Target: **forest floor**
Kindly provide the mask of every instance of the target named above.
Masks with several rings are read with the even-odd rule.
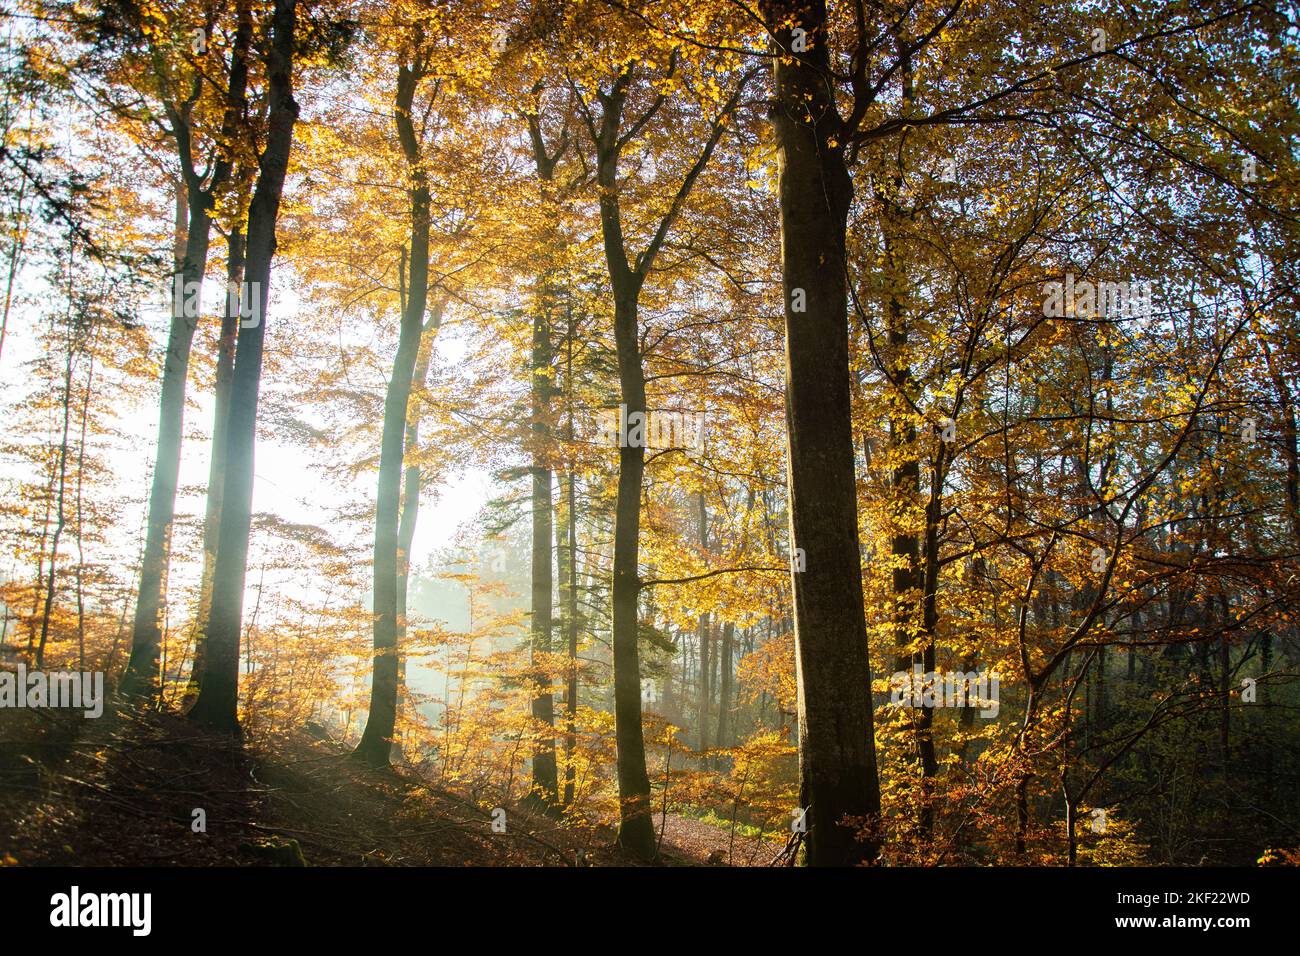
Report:
[[[378,771],[363,768],[338,745],[303,733],[270,749],[212,737],[175,715],[119,709],[92,720],[55,711],[0,710],[0,865],[152,866],[187,865],[635,866],[638,862],[617,848],[612,827],[568,825],[519,805],[506,808],[506,833],[493,832],[491,813],[465,796],[435,786],[400,768]],[[779,844],[747,838],[698,820],[670,813],[666,826],[656,814],[655,833],[663,826],[660,866],[764,865],[781,849]],[[207,832],[195,832],[196,810],[202,810]]]

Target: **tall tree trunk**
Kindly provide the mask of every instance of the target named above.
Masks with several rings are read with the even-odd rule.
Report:
[[[923,675],[933,674],[935,665],[934,639],[937,621],[937,518],[941,504],[944,450],[942,444],[933,465],[930,497],[925,507],[924,542],[916,521],[921,513],[921,470],[916,418],[917,389],[906,354],[909,336],[906,268],[899,247],[905,213],[897,203],[904,184],[901,168],[893,178],[892,191],[879,191],[888,299],[888,373],[891,386],[890,445],[897,463],[892,474],[893,503],[897,525],[892,540],[892,552],[902,563],[893,570],[894,622],[897,671],[910,671],[919,664]],[[929,838],[933,828],[932,779],[938,771],[932,734],[934,711],[913,699],[910,733],[915,764],[920,774],[919,832],[923,841]],[[913,68],[907,46],[897,39],[904,109],[909,109],[913,99]],[[920,694],[922,688],[913,687],[913,694]]]
[[[372,766],[388,766],[396,717],[399,666],[397,639],[398,531],[404,438],[409,400],[427,303],[431,196],[420,160],[420,152],[411,112],[415,91],[422,74],[418,66],[403,65],[399,69],[394,114],[401,144],[411,175],[411,246],[405,308],[401,320],[397,350],[385,400],[378,484],[373,568],[374,612],[373,640],[374,657],[369,716],[355,755]]]
[[[252,35],[252,17],[248,0],[240,0],[221,129],[222,146],[207,182],[195,168],[188,106],[181,112],[168,104],[167,112],[176,141],[188,209],[183,260],[173,275],[172,316],[162,379],[157,447],[132,640],[132,649],[123,682],[124,691],[157,700],[160,688],[159,657],[161,638],[160,626],[181,455],[186,385],[190,353],[197,324],[202,280],[206,270],[214,197],[230,177],[233,161],[224,146],[236,135],[245,109],[249,52]],[[183,226],[178,209],[177,230]]]
[[[719,654],[720,681],[719,698],[719,712],[716,745],[721,748],[730,747],[733,730],[731,726],[732,666],[734,632],[735,624],[729,621],[723,624],[721,643]]]
[[[619,450],[619,473],[616,496],[612,593],[612,629],[617,751],[621,816],[619,843],[631,853],[648,859],[654,855],[655,845],[643,735],[638,642],[638,603],[640,587],[638,568],[640,504],[645,452],[644,443],[626,443]],[[638,296],[640,279],[615,284],[615,333],[622,401],[628,419],[639,412],[645,422],[646,406],[645,383],[638,338]],[[621,425],[627,430],[626,418]]]
[[[97,329],[92,331],[90,345],[88,349],[88,364],[85,390],[80,415],[75,503],[76,519],[74,532],[78,558],[76,574],[76,597],[78,621],[78,670],[85,672],[85,606],[84,583],[85,560],[84,551],[84,521],[83,488],[85,472],[85,458],[88,423],[88,411],[93,392],[95,364],[95,336]],[[3,628],[0,628],[0,642],[3,642]]]
[[[566,808],[574,802],[576,787],[576,718],[578,694],[578,576],[576,490],[576,461],[571,452],[560,476],[561,503],[557,531],[557,563],[560,576],[560,595],[562,603],[563,630],[567,653],[565,704],[566,723],[565,740],[565,771],[563,804]],[[566,303],[565,362],[565,397],[567,408],[563,437],[566,443],[574,440],[574,382],[573,353],[575,326],[572,302]]]
[[[531,561],[531,652],[535,689],[531,707],[535,730],[542,735],[534,744],[531,763],[532,791],[544,807],[553,808],[559,804],[554,728],[554,703],[550,688],[549,667],[539,669],[539,661],[548,661],[552,642],[553,613],[552,528],[553,510],[552,489],[553,477],[549,462],[552,343],[550,321],[552,297],[548,279],[541,280],[533,323],[531,366],[532,438],[531,461],[532,496]]]
[[[57,469],[52,462],[49,466],[44,498],[44,510],[36,555],[37,559],[32,589],[32,607],[28,619],[28,642],[27,651],[29,656],[34,655],[38,634],[37,625],[39,621],[45,575],[44,567],[46,548],[49,538],[54,506]]]
[[[576,748],[576,715],[578,692],[577,667],[578,633],[575,476],[572,463],[560,474],[561,505],[557,530],[557,562],[560,579],[560,595],[562,603],[562,624],[567,656],[565,703],[566,726],[564,747],[565,767],[563,806],[569,806],[575,798],[576,771],[574,760]]]
[[[188,716],[211,729],[238,735],[238,663],[244,588],[250,531],[257,411],[271,267],[276,245],[275,230],[298,110],[291,91],[297,0],[274,0],[271,41],[267,53],[269,114],[267,137],[249,213],[245,280],[258,310],[247,326],[242,320],[237,342],[226,447],[227,469],[207,641],[207,663],[199,696]]]
[[[186,693],[187,704],[191,705],[198,695],[206,662],[206,634],[211,610],[212,586],[225,486],[227,433],[240,309],[240,288],[244,275],[245,251],[243,230],[237,226],[232,229],[228,240],[226,305],[221,326],[215,375],[213,433],[203,532],[203,564],[195,632],[194,659]]]
[[[638,645],[639,563],[639,523],[645,452],[644,441],[633,441],[629,426],[635,415],[645,424],[647,409],[643,360],[640,349],[638,302],[646,272],[631,268],[624,244],[617,181],[622,109],[632,70],[629,65],[604,103],[605,109],[597,142],[602,238],[614,301],[614,329],[621,402],[619,464],[615,509],[611,593],[611,638],[614,676],[615,731],[620,809],[619,843],[628,853],[649,860],[656,852],[643,733]],[[653,254],[643,255],[643,267],[648,270]]]
[[[534,666],[538,657],[546,658],[552,650],[554,584],[551,553],[554,511],[552,492],[553,476],[550,464],[550,433],[549,412],[553,389],[550,366],[553,358],[551,318],[556,299],[552,275],[545,272],[538,278],[533,327],[530,386],[532,407],[531,434],[532,521],[531,558],[531,650]],[[530,709],[541,736],[534,744],[531,763],[532,792],[545,809],[558,808],[559,800],[554,727],[554,699],[550,690],[551,673],[534,670],[535,692]],[[554,154],[548,154],[540,114],[526,114],[532,150],[543,201],[551,197],[556,164],[568,146],[567,136],[561,137]],[[544,245],[557,252],[563,241],[552,223],[548,223]]]
[[[2,308],[0,306],[0,355],[3,355],[3,347],[10,315],[16,279],[19,273],[28,236],[28,230],[25,217],[24,202],[27,190],[28,177],[22,175],[14,198],[13,219],[14,224],[7,263],[7,274]]]
[[[69,315],[68,339],[64,374],[62,404],[62,427],[58,458],[58,474],[54,528],[51,539],[48,578],[46,583],[39,641],[35,654],[35,666],[38,670],[44,666],[44,655],[49,635],[52,611],[56,588],[56,577],[59,543],[66,524],[66,512],[65,508],[69,433],[71,413],[71,391],[74,360],[76,351],[74,324],[75,319]]]
[[[1285,490],[1287,499],[1287,508],[1293,536],[1300,540],[1300,449],[1297,445],[1297,428],[1295,406],[1290,388],[1266,339],[1261,337],[1260,341],[1265,355],[1268,371],[1277,395],[1282,426],[1282,437],[1281,446],[1286,466]]]
[[[595,139],[602,239],[614,302],[614,326],[621,404],[620,433],[628,440],[620,441],[611,596],[616,735],[621,819],[618,842],[632,854],[649,859],[656,853],[642,723],[638,641],[638,604],[640,585],[638,570],[640,502],[645,463],[645,440],[632,441],[629,427],[635,415],[646,427],[647,403],[638,313],[640,292],[664,242],[702,170],[707,166],[746,83],[742,81],[713,125],[708,139],[684,178],[652,239],[631,266],[624,242],[618,181],[618,161],[627,134],[622,130],[624,104],[637,64],[627,63],[607,94],[600,95],[603,111]]]
[[[846,817],[873,823],[880,810],[860,560],[849,382],[847,304],[845,264],[846,224],[853,189],[838,136],[841,124],[824,77],[829,70],[825,0],[769,0],[761,6],[783,54],[773,62],[775,95],[772,113],[778,151],[786,337],[787,416],[790,520],[793,546],[803,549],[807,571],[793,573],[801,790],[806,827],[806,858],[809,865],[851,865],[874,859],[878,849],[875,838],[860,840],[852,828],[841,825]],[[807,33],[807,50],[793,52],[792,27],[796,24]]]
[[[936,674],[936,640],[938,617],[939,531],[946,455],[942,444],[933,462],[931,477],[931,491],[925,510],[926,521],[922,553],[922,573],[921,658],[923,674]],[[933,797],[934,780],[939,770],[933,734],[934,709],[922,707],[918,715],[917,728],[917,746],[922,776],[921,837],[927,841],[932,837],[934,821]]]
[[[698,728],[698,749],[702,755],[708,748],[708,725],[711,694],[710,680],[712,672],[710,653],[711,649],[711,615],[707,611],[698,616],[699,669]],[[697,494],[698,524],[701,549],[706,555],[708,551],[708,532],[706,499],[702,491]]]
[[[144,552],[133,627],[132,649],[122,687],[125,692],[157,699],[160,686],[159,662],[164,579],[166,575],[180,464],[186,387],[192,342],[198,321],[198,289],[205,270],[209,244],[210,222],[204,194],[191,191],[189,199],[189,223],[183,264],[173,277],[173,309],[162,378],[156,458],[150,494]]]
[[[413,374],[413,399],[408,405],[404,449],[405,467],[398,532],[397,613],[397,646],[404,644],[407,632],[407,611],[412,547],[418,519],[422,480],[420,463],[412,457],[418,452],[421,411],[419,404],[419,394],[425,387],[432,356],[433,340],[431,334],[440,327],[445,299],[433,305],[426,323]],[[404,658],[399,658],[398,685],[395,722],[400,715],[406,672]],[[395,745],[394,750],[400,750],[400,745]]]

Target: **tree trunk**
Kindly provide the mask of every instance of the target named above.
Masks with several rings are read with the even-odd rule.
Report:
[[[622,132],[623,107],[636,66],[627,63],[608,93],[601,96],[603,111],[594,139],[597,150],[597,178],[603,247],[614,300],[614,326],[621,401],[620,441],[618,490],[616,495],[612,592],[612,637],[615,692],[616,734],[621,821],[618,841],[629,852],[648,859],[656,853],[642,725],[638,643],[638,604],[640,585],[638,570],[640,501],[645,462],[645,440],[632,441],[629,426],[636,415],[645,427],[647,410],[643,357],[640,349],[638,305],[642,286],[687,196],[710,159],[726,126],[725,119],[738,102],[744,83],[738,85],[722,114],[714,123],[706,143],[684,179],[652,239],[631,266],[624,243],[618,184],[618,162],[626,133]]]
[[[389,765],[396,717],[399,668],[398,629],[398,524],[407,411],[427,306],[430,220],[430,192],[422,169],[411,109],[420,74],[414,66],[400,66],[394,112],[400,141],[412,176],[411,201],[411,245],[406,298],[392,374],[386,391],[378,483],[373,571],[374,608],[373,645],[375,651],[368,721],[355,755],[373,767]]]
[[[78,621],[78,671],[85,671],[85,649],[86,625],[84,583],[85,562],[84,547],[84,526],[83,486],[85,473],[85,457],[89,406],[93,392],[95,365],[95,329],[87,350],[88,360],[86,383],[80,415],[80,431],[78,445],[77,476],[75,498],[76,520],[74,531],[78,557],[76,576],[76,597]],[[0,642],[3,642],[4,629],[0,626]]]
[[[698,617],[699,666],[698,732],[698,749],[702,755],[708,748],[708,729],[709,707],[711,696],[710,678],[712,673],[710,656],[711,646],[711,618],[709,613],[705,612]],[[698,513],[698,524],[701,549],[707,554],[708,546],[707,509],[704,493],[700,492],[697,497]]]
[[[199,288],[205,270],[209,244],[210,224],[205,196],[192,190],[189,197],[189,223],[183,264],[173,277],[172,315],[162,377],[157,450],[150,494],[143,558],[133,627],[132,648],[122,686],[125,692],[156,700],[160,689],[159,661],[163,594],[180,465],[185,398],[190,354],[197,323],[198,295],[189,296],[189,290]]]
[[[556,301],[551,275],[544,273],[538,278],[533,329],[530,384],[532,407],[531,436],[532,519],[531,562],[531,649],[535,665],[537,656],[546,658],[552,650],[553,616],[553,580],[551,551],[554,511],[552,492],[553,476],[549,461],[550,439],[549,408],[553,390],[550,367],[552,362],[551,315]],[[549,669],[533,673],[537,689],[531,703],[531,714],[542,736],[534,745],[531,764],[532,792],[546,809],[556,809],[559,802],[554,726],[554,700],[550,688],[552,678]],[[557,162],[567,147],[567,138],[562,138],[554,155],[548,155],[540,115],[527,116],[535,166],[543,199],[549,196]],[[550,227],[544,244],[557,252],[562,242],[557,231]],[[570,311],[570,337],[573,318]]]
[[[215,567],[225,483],[226,461],[226,446],[236,343],[239,328],[240,290],[244,271],[244,236],[240,228],[234,227],[228,241],[227,272],[227,299],[218,346],[218,358],[215,372],[213,433],[203,535],[204,556],[195,633],[194,659],[186,695],[191,704],[198,695],[206,662],[206,633],[211,610],[212,580]]]
[[[615,690],[616,735],[621,816],[618,842],[631,853],[648,859],[655,854],[655,842],[651,818],[650,787],[646,766],[642,721],[638,639],[638,603],[640,586],[638,569],[640,503],[645,453],[644,443],[627,443],[619,449],[619,469],[615,513],[612,597],[613,662]],[[636,292],[615,286],[615,333],[622,401],[628,417],[646,413],[645,383],[638,338],[638,315]]]
[[[243,321],[238,335],[226,447],[227,469],[207,641],[207,658],[202,689],[189,715],[196,723],[238,736],[238,661],[244,588],[250,531],[257,410],[271,266],[276,244],[275,230],[298,110],[292,94],[292,74],[297,0],[275,0],[272,18],[272,37],[267,54],[269,112],[267,137],[249,213],[245,280],[259,311],[246,327]]]
[[[792,23],[807,31],[808,49],[774,60],[775,99],[772,114],[778,150],[785,311],[789,492],[792,544],[804,551],[806,571],[793,573],[801,790],[806,827],[806,860],[809,865],[852,865],[873,859],[879,847],[875,838],[859,840],[851,827],[841,825],[846,816],[872,824],[880,809],[861,574],[849,383],[845,258],[846,220],[853,189],[838,136],[841,123],[823,76],[829,71],[824,0],[763,3],[766,21],[784,52],[792,49]]]
[[[531,646],[533,667],[550,656],[553,621],[552,520],[553,512],[552,487],[553,477],[548,458],[550,431],[548,417],[551,389],[550,369],[552,354],[550,321],[551,297],[548,285],[544,279],[534,317],[531,364],[532,436],[531,465],[532,493],[531,590]],[[542,805],[553,808],[559,804],[554,729],[554,706],[548,667],[534,673],[535,693],[531,703],[531,712],[537,731],[544,735],[535,744],[532,756],[532,788]]]
[[[433,339],[427,333],[434,332],[440,327],[445,300],[435,304],[431,309],[419,349],[412,382],[413,400],[408,405],[404,446],[405,467],[398,532],[397,611],[397,642],[400,647],[405,640],[407,631],[407,611],[412,545],[418,521],[422,476],[419,462],[411,460],[411,455],[418,451],[421,411],[419,405],[418,391],[425,388],[432,355]],[[405,682],[405,658],[399,658],[398,685],[396,713],[400,718],[401,699]],[[400,745],[395,745],[394,751],[400,750]]]
[[[730,714],[732,690],[732,663],[734,632],[735,624],[729,621],[723,624],[719,661],[720,673],[719,714],[716,745],[721,748],[730,747],[733,730],[731,726]]]
[[[162,381],[157,451],[150,499],[130,657],[122,685],[127,693],[157,698],[160,687],[159,658],[164,580],[166,576],[180,462],[188,362],[197,325],[202,280],[206,270],[214,197],[228,180],[234,164],[226,145],[237,135],[246,107],[248,57],[254,27],[249,3],[240,0],[229,68],[229,79],[220,134],[221,146],[206,186],[195,168],[189,113],[168,105],[167,111],[176,140],[188,209],[188,224],[183,225],[179,209],[176,222],[177,238],[181,229],[186,228],[183,260],[173,275],[172,316]],[[205,554],[209,532],[205,526]]]
[[[1287,508],[1293,535],[1300,540],[1300,450],[1297,446],[1297,429],[1295,407],[1291,391],[1266,339],[1261,337],[1261,341],[1269,374],[1277,394],[1282,426],[1282,438],[1281,445],[1286,465],[1285,489],[1287,500]]]
[[[565,734],[565,773],[563,805],[568,807],[575,798],[576,770],[574,762],[576,747],[576,715],[578,691],[577,668],[578,633],[575,480],[572,463],[560,475],[561,501],[560,519],[557,523],[557,561],[560,578],[560,594],[562,602],[562,623],[568,659],[565,698],[566,729]]]
[[[65,506],[69,431],[71,412],[71,392],[74,361],[76,350],[76,333],[70,324],[68,331],[68,337],[63,386],[61,442],[59,448],[56,517],[51,541],[47,583],[46,583],[39,641],[35,654],[35,666],[38,670],[44,666],[44,654],[48,639],[54,598],[56,589],[56,572],[60,539],[66,524],[66,513]]]
[[[563,629],[567,651],[567,666],[565,700],[566,725],[565,744],[565,774],[563,806],[568,807],[574,802],[576,787],[576,769],[574,765],[576,750],[576,717],[578,693],[578,573],[576,495],[576,461],[571,453],[560,477],[561,502],[557,532],[557,563],[560,576],[560,594],[562,602]],[[566,442],[573,442],[575,432],[573,409],[574,387],[573,353],[575,326],[572,303],[566,302],[565,358],[565,383],[567,418],[563,436]]]

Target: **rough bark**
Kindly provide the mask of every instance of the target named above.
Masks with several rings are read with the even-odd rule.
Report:
[[[789,509],[793,547],[803,548],[807,570],[793,573],[801,790],[806,827],[806,860],[809,865],[852,865],[873,859],[877,851],[875,839],[858,839],[854,828],[842,825],[846,817],[870,822],[880,815],[859,547],[849,383],[847,300],[845,265],[846,223],[853,188],[837,136],[841,123],[823,77],[829,72],[825,4],[820,0],[763,3],[762,10],[783,54],[773,62],[775,95],[772,116],[778,151],[784,299],[785,303]],[[792,23],[807,31],[808,50],[792,52]]]

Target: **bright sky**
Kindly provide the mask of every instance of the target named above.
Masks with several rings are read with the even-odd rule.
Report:
[[[121,417],[117,424],[127,435],[107,449],[102,438],[97,447],[110,462],[116,487],[112,493],[140,501],[139,507],[118,526],[108,555],[87,555],[87,559],[138,560],[138,541],[156,450],[159,383],[155,381],[139,398],[103,393],[98,399],[114,408]],[[288,522],[331,527],[333,511],[349,499],[343,490],[321,476],[319,460],[269,437],[257,442],[253,511],[275,513]],[[451,544],[461,526],[471,522],[492,493],[492,482],[486,470],[471,467],[446,484],[425,491],[412,550],[413,566],[423,566],[429,555]],[[13,309],[0,362],[0,409],[8,409],[24,398],[31,386],[25,367],[39,348],[35,335],[44,305],[34,283],[28,282],[21,291],[25,300]],[[213,398],[210,391],[198,391],[190,384],[180,479],[180,488],[206,488],[210,463]],[[303,319],[298,298],[282,288],[287,275],[282,269],[273,294],[266,339],[268,356],[285,343],[275,329]],[[154,354],[160,357],[165,346],[168,318],[161,307],[147,314],[146,322],[154,338]],[[219,283],[205,282],[203,323],[213,323],[222,291]],[[201,517],[205,504],[203,495],[181,495],[177,502],[177,513]],[[436,343],[444,358],[453,359],[465,346],[450,329]],[[372,501],[377,477],[372,471],[354,489],[356,494]],[[0,460],[0,475],[16,478],[21,470],[13,460]],[[275,401],[275,396],[264,391],[262,402]],[[256,583],[250,569],[249,587]],[[185,569],[197,576],[197,567]],[[196,336],[196,352],[202,340]]]

